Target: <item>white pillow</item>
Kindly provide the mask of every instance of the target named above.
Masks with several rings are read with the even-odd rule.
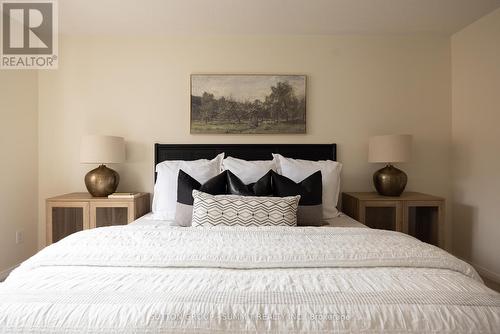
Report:
[[[271,169],[277,172],[277,166],[276,159],[270,160],[249,161],[235,158],[231,157],[227,157],[227,158],[223,160],[223,170],[229,170],[239,178],[245,184],[254,183],[267,173]]]
[[[224,157],[223,152],[211,160],[203,159],[191,161],[183,161],[179,160],[165,161],[156,165],[157,179],[154,188],[154,194],[152,206],[153,219],[160,220],[170,220],[175,219],[175,215],[177,199],[177,188],[178,174],[180,169],[190,175],[202,184],[211,178],[219,174],[222,167],[222,161]]]
[[[322,174],[322,184],[323,192],[322,196],[323,214],[323,219],[335,218],[340,214],[336,207],[338,200],[340,188],[340,175],[342,164],[338,162],[330,160],[314,161],[286,158],[279,154],[273,154],[274,159],[277,161],[278,173],[289,178],[295,182],[300,182],[317,171],[320,170]]]

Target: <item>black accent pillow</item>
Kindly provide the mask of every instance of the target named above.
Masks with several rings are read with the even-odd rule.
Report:
[[[177,199],[175,219],[176,223],[181,226],[191,226],[193,204],[194,200],[192,194],[193,190],[197,190],[214,195],[219,195],[226,194],[226,177],[227,172],[225,171],[207,181],[203,184],[200,183],[195,179],[183,171],[179,169],[177,192]]]
[[[271,170],[258,180],[254,183],[248,184],[246,185],[234,174],[231,171],[227,170],[227,193],[230,194],[245,196],[272,196],[273,193],[272,184]]]
[[[292,180],[273,171],[272,172],[272,184],[274,196],[282,197],[299,195],[301,196],[297,213],[297,226],[320,226],[324,225],[323,221],[322,196],[322,176],[321,171],[317,171],[300,182],[298,184]]]

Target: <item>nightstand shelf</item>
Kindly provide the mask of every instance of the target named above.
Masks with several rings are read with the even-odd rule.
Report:
[[[372,228],[391,230],[397,231],[409,234],[425,242],[440,246],[443,246],[444,211],[445,204],[445,200],[440,197],[414,192],[405,192],[399,197],[390,197],[382,196],[374,192],[347,192],[342,194],[342,211],[351,217]]]
[[[46,241],[48,245],[61,239],[73,233],[86,229],[108,226],[119,225],[125,225],[149,212],[150,206],[150,197],[149,193],[139,193],[133,198],[124,198],[114,199],[93,197],[88,193],[72,193],[50,198],[46,200]]]

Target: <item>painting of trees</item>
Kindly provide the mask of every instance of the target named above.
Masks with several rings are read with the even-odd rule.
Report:
[[[191,133],[306,133],[306,77],[299,75],[191,75]]]

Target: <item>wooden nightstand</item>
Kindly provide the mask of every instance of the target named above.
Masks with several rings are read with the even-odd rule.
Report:
[[[53,197],[46,200],[46,243],[48,245],[61,239],[68,235],[81,230],[99,227],[117,225],[125,225],[142,216],[150,211],[150,197],[149,193],[138,193],[134,198],[114,199],[93,197],[88,193],[70,193],[64,195]]]
[[[390,197],[382,196],[374,192],[347,192],[342,194],[342,211],[351,217],[372,228],[384,229],[398,231],[412,235],[425,242],[440,246],[444,246],[443,233],[445,216],[444,215],[445,201],[443,198],[416,192],[405,192],[399,197]]]

